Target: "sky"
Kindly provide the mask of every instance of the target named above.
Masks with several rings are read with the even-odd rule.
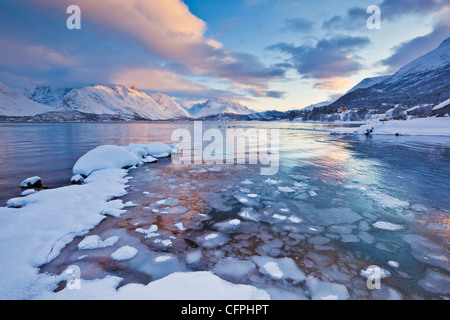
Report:
[[[450,4],[444,0],[186,0],[57,0],[0,0],[0,81],[14,88],[21,88],[37,84],[68,88],[102,84],[118,84],[135,87],[149,93],[164,92],[186,107],[211,98],[224,98],[239,102],[257,111],[299,109],[315,103],[335,100],[365,78],[396,73],[401,67],[435,48],[450,35]],[[71,14],[66,11],[71,4],[80,7],[81,29],[68,29],[66,23]],[[367,21],[374,13],[366,11],[371,4],[380,7],[380,29],[368,28]]]

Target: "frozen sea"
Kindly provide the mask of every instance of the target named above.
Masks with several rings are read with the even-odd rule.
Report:
[[[77,237],[63,249],[55,259],[40,267],[41,273],[60,274],[71,265],[79,265],[83,279],[92,280],[110,275],[122,278],[121,287],[131,283],[147,284],[176,272],[197,271],[211,271],[222,279],[238,284],[248,284],[264,290],[274,299],[450,299],[450,137],[332,135],[325,131],[331,125],[270,122],[203,122],[204,128],[217,128],[225,132],[227,128],[280,129],[280,168],[275,176],[262,176],[258,164],[210,165],[204,164],[176,165],[168,158],[129,170],[130,179],[128,193],[121,200],[132,203],[121,216],[104,219],[85,236]],[[160,142],[171,144],[172,131],[183,128],[193,131],[193,122],[153,122],[149,123],[88,123],[0,124],[0,205],[4,206],[7,200],[21,195],[20,182],[28,177],[41,176],[45,188],[57,188],[69,185],[74,163],[86,152],[100,145]],[[370,290],[366,284],[369,266],[377,266],[382,270],[381,289]]]

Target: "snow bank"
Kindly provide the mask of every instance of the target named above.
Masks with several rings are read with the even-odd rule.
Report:
[[[152,282],[147,285],[135,284],[129,284],[117,290],[115,289],[119,284],[122,279],[117,277],[110,276],[100,280],[88,281],[82,281],[81,286],[82,290],[71,290],[65,289],[58,293],[49,292],[42,295],[40,299],[82,300],[188,300],[270,300],[269,294],[265,291],[249,285],[239,285],[228,282],[209,272],[202,271],[200,272],[181,272],[173,273],[161,279]]]
[[[94,171],[106,169],[118,169],[131,167],[140,163],[140,158],[135,154],[131,152],[125,147],[110,145],[103,145],[105,146],[100,146],[90,151],[81,157],[75,164],[73,168],[73,174],[75,175],[79,174],[84,176],[88,176]]]
[[[369,130],[374,127],[373,134],[376,135],[380,134],[387,135],[393,135],[397,134],[404,135],[419,135],[442,136],[450,136],[450,117],[444,117],[438,118],[434,117],[430,117],[428,118],[420,118],[403,121],[395,121],[381,122],[379,121],[366,124],[358,128],[335,128],[328,130],[342,134],[364,134],[368,128]]]
[[[168,157],[170,156],[172,152],[172,148],[169,146],[163,143],[159,142],[154,142],[147,145],[148,154],[153,157],[156,158],[163,158]]]
[[[32,299],[46,290],[53,290],[55,285],[55,277],[38,273],[39,266],[52,260],[57,257],[64,246],[73,241],[75,237],[84,235],[104,219],[103,213],[110,199],[126,195],[127,171],[120,169],[107,169],[94,172],[85,181],[84,185],[74,185],[53,189],[45,190],[20,198],[11,199],[7,203],[21,208],[0,208],[0,269],[5,276],[0,277],[0,299]]]
[[[33,177],[28,178],[21,182],[20,187],[22,188],[26,188],[37,187],[41,186],[42,182],[41,178],[37,176]]]

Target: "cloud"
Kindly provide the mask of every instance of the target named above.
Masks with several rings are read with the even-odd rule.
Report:
[[[431,51],[439,46],[443,41],[449,37],[450,33],[450,22],[448,18],[442,20],[434,27],[433,31],[426,35],[417,37],[409,41],[400,44],[391,49],[395,52],[388,58],[380,61],[380,64],[388,68],[388,73],[394,73],[407,64]]]
[[[364,37],[338,36],[332,38],[319,40],[315,45],[304,45],[296,46],[292,44],[282,43],[273,45],[267,48],[269,50],[277,50],[283,52],[289,56],[287,63],[291,64],[296,71],[304,78],[327,79],[338,77],[349,76],[356,73],[364,67],[359,58],[355,53],[359,50],[367,46],[371,43],[369,39]]]
[[[314,25],[314,22],[310,20],[300,17],[298,18],[294,18],[285,20],[285,25],[283,29],[282,28],[283,31],[300,32],[308,32],[312,30]]]
[[[385,0],[378,4],[381,10],[382,19],[386,19],[391,21],[402,17],[408,15],[418,14],[423,15],[438,12],[447,6],[447,0]],[[369,15],[366,11],[368,7],[353,7],[348,9],[345,15],[335,15],[329,19],[323,22],[322,29],[331,30],[346,30],[351,31],[366,28],[366,23]]]
[[[101,1],[83,0],[78,0],[77,4],[81,9],[82,19],[88,20],[90,24],[106,28],[119,34],[134,38],[145,47],[149,54],[155,57],[171,68],[171,71],[191,76],[205,76],[227,81],[249,83],[263,87],[267,86],[269,82],[284,77],[284,69],[273,66],[267,66],[260,62],[259,58],[250,54],[232,51],[227,49],[219,42],[211,38],[206,37],[207,26],[205,22],[191,13],[187,5],[182,0],[154,0],[150,1],[140,0],[105,0]],[[73,2],[72,0],[31,0],[36,4],[48,6],[53,9],[62,10]]]
[[[328,30],[356,30],[368,27],[366,23],[368,18],[368,15],[365,9],[357,7],[348,9],[346,16],[335,15],[328,20],[324,21],[322,27]]]

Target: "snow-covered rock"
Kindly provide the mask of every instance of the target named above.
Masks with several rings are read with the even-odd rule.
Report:
[[[42,186],[42,181],[40,177],[39,176],[36,176],[28,178],[21,182],[20,187],[23,188],[27,188],[38,187]]]
[[[114,245],[119,239],[119,237],[115,236],[111,237],[107,239],[103,240],[97,235],[91,235],[93,236],[88,236],[83,239],[78,245],[77,248],[80,250],[87,250],[103,248],[109,247]]]
[[[119,169],[129,167],[140,164],[140,158],[130,151],[125,147],[110,145],[103,145],[105,146],[100,146],[90,151],[81,157],[75,164],[73,168],[73,174],[75,175],[79,174],[85,176],[89,176],[93,172],[97,170],[108,169],[112,168]]]
[[[163,143],[159,142],[154,142],[147,145],[148,154],[153,157],[156,158],[163,158],[168,157],[170,156],[172,152],[172,148],[169,146]]]

